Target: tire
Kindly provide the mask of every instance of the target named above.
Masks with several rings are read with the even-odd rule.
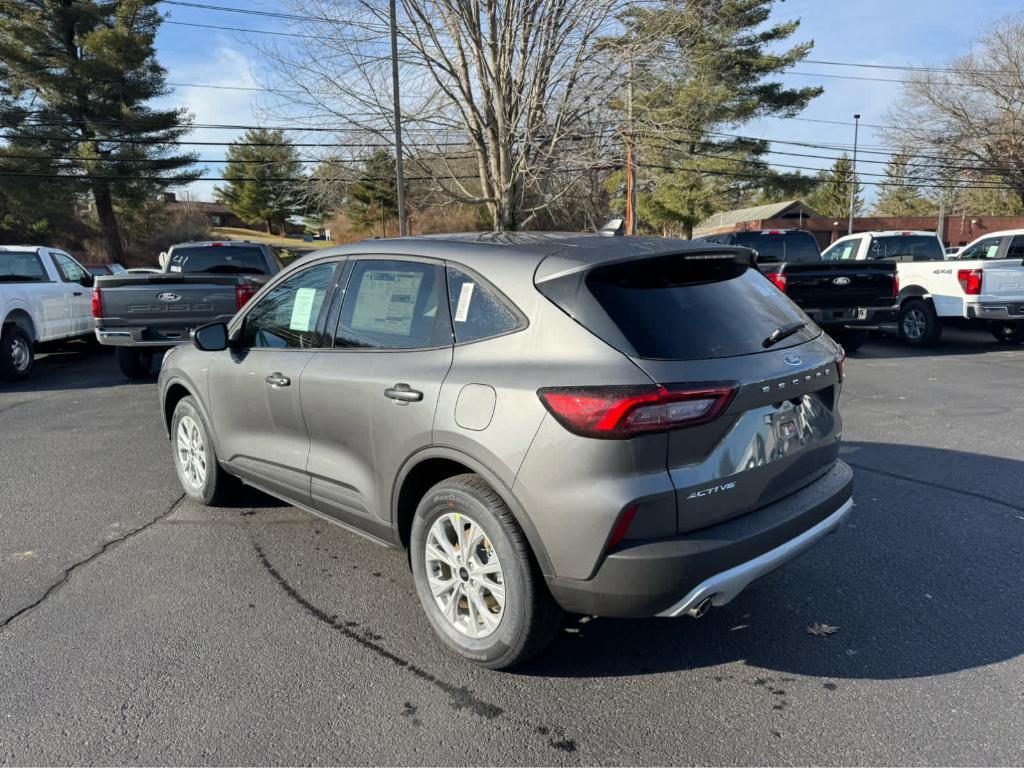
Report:
[[[900,340],[909,346],[919,348],[931,346],[938,342],[942,331],[942,327],[932,306],[929,302],[922,299],[913,299],[904,303],[901,307],[898,319],[898,330]]]
[[[846,329],[841,329],[834,334],[830,334],[834,340],[842,346],[847,353],[851,353],[856,351],[861,347],[868,337],[868,333],[866,330]]]
[[[220,467],[209,429],[192,397],[187,395],[177,403],[171,422],[171,442],[172,456],[179,481],[188,497],[206,506],[219,506],[224,504],[232,493],[238,489],[238,482]]]
[[[993,322],[990,327],[992,333],[996,340],[1005,344],[1019,344],[1024,341],[1024,322],[1004,321],[1006,322]]]
[[[121,371],[129,380],[136,380],[150,377],[153,363],[153,352],[148,349],[128,347],[117,347],[117,361]]]
[[[434,630],[447,645],[463,657],[488,669],[505,669],[523,662],[548,646],[561,625],[561,612],[548,590],[525,537],[505,503],[483,479],[474,474],[463,474],[442,481],[426,492],[415,513],[410,537],[411,561],[416,589],[422,606]],[[435,598],[431,587],[451,583],[451,589]],[[473,536],[465,551],[458,544],[467,536]],[[448,548],[440,541],[444,535]],[[446,614],[445,607],[455,609]]]
[[[11,323],[4,326],[0,335],[0,380],[19,381],[27,379],[31,374],[34,364],[34,347],[32,339],[26,331],[17,324]]]

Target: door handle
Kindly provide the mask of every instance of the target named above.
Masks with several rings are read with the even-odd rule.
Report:
[[[74,293],[73,291],[73,296],[78,297],[82,296],[83,294],[83,292],[79,291],[75,291]]]
[[[275,388],[285,387],[290,385],[290,378],[281,374],[281,373],[276,372],[265,377],[265,382]]]
[[[422,391],[413,390],[407,383],[399,383],[384,391],[384,396],[395,401],[397,405],[404,405],[409,403],[422,401],[423,395]]]

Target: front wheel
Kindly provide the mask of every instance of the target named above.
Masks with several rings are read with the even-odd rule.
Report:
[[[900,339],[906,344],[913,347],[925,347],[933,345],[938,341],[941,335],[942,327],[932,305],[923,299],[912,299],[903,304],[900,310],[898,320],[898,330]]]
[[[992,323],[991,328],[994,337],[1000,342],[1006,344],[1018,344],[1024,341],[1024,322],[1018,322],[1006,321]]]
[[[186,396],[177,403],[171,422],[171,443],[174,461],[180,483],[186,494],[195,501],[208,506],[220,505],[237,485],[229,475],[220,468],[210,433],[192,396]]]
[[[12,323],[3,327],[0,337],[0,380],[19,381],[27,379],[31,373],[34,363],[34,349],[31,337],[18,325]]]
[[[560,626],[561,612],[549,592],[524,536],[506,505],[483,479],[472,473],[443,480],[428,491],[417,508],[410,537],[411,561],[418,597],[434,630],[448,646],[464,657],[489,669],[504,669],[525,661],[548,645]]]
[[[117,360],[120,370],[128,379],[133,380],[145,378],[151,375],[153,360],[153,353],[150,349],[127,347],[117,347]]]

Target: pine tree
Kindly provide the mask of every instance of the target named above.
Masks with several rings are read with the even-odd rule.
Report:
[[[878,194],[873,211],[875,216],[886,216],[903,217],[927,215],[932,207],[927,199],[921,193],[914,169],[910,163],[910,157],[905,154],[895,154],[885,168],[885,181],[880,184]]]
[[[161,19],[156,0],[3,0],[0,4],[0,124],[16,132],[19,142],[30,144],[52,161],[49,170],[77,189],[91,192],[109,260],[124,261],[124,247],[115,206],[152,197],[161,189],[193,180],[198,174],[190,169],[196,157],[178,152],[175,142],[189,130],[189,115],[181,109],[160,110],[147,106],[148,101],[166,94],[165,71],[156,60],[154,41]]]
[[[814,43],[804,42],[780,51],[780,45],[797,32],[799,21],[769,23],[775,0],[669,0],[663,6],[634,8],[625,18],[626,34],[605,43],[611,55],[634,59],[634,123],[637,130],[642,181],[652,189],[640,197],[641,219],[663,230],[675,229],[688,237],[694,225],[717,208],[729,207],[762,194],[762,179],[772,177],[771,186],[780,182],[764,160],[768,143],[726,136],[749,121],[767,117],[793,117],[822,92],[819,87],[789,88],[772,79],[806,58]]]
[[[298,195],[302,179],[302,164],[292,143],[281,130],[249,129],[240,140],[229,145],[224,173],[227,183],[215,188],[216,197],[246,223],[263,225],[267,233],[273,233],[276,228],[282,231],[287,220],[293,215],[301,212]]]
[[[374,230],[379,224],[382,236],[386,236],[387,228],[387,221],[397,217],[397,190],[395,158],[386,150],[377,150],[365,162],[364,170],[355,183],[349,186],[347,193],[348,199],[346,211],[355,226],[365,230]]]
[[[854,191],[854,215],[861,213],[864,207],[863,188],[859,177],[853,171],[853,165],[850,157],[845,154],[835,161],[832,169],[820,172],[818,176],[818,184],[808,196],[806,202],[808,206],[823,216],[834,218],[843,218],[849,214],[851,186]]]

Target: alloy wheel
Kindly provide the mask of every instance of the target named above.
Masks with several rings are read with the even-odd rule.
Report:
[[[31,361],[31,349],[24,339],[16,336],[12,341],[10,351],[11,359],[14,369],[19,373],[26,371]]]
[[[189,415],[185,415],[179,420],[176,438],[177,455],[183,476],[194,489],[201,489],[206,480],[207,468],[207,458],[205,446],[200,428],[194,419]]]
[[[425,545],[425,565],[429,587],[436,604],[445,620],[459,632],[473,639],[481,639],[490,635],[498,628],[505,611],[505,583],[502,567],[492,544],[481,527],[468,516],[458,513],[447,513],[438,518],[429,529]]]
[[[906,337],[913,340],[917,340],[923,337],[927,326],[927,318],[922,310],[914,308],[906,312],[903,319],[903,330]]]

